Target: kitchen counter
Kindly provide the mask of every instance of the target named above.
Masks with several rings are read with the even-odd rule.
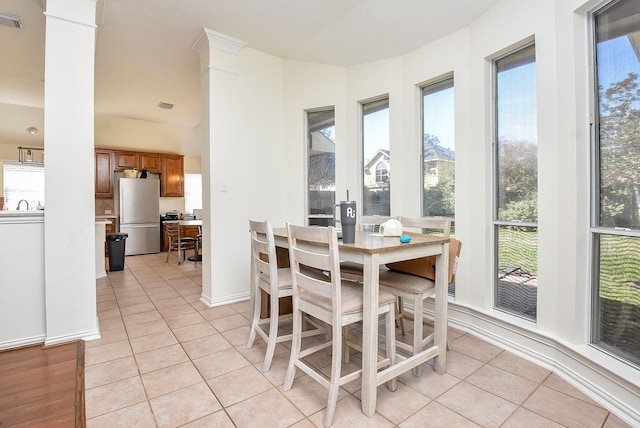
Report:
[[[112,214],[107,215],[105,214],[103,215],[96,215],[95,218],[98,219],[108,219],[110,220],[117,219],[117,216]]]
[[[106,225],[112,223],[112,219],[116,218],[100,218],[103,216],[96,216],[95,243],[95,254],[96,274],[96,278],[99,278],[107,276],[105,263],[105,252],[106,230]]]
[[[18,222],[21,223],[30,223],[35,222],[40,223],[44,221],[44,210],[0,210],[0,223],[5,223],[9,224]]]

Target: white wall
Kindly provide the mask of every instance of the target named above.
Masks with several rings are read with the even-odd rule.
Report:
[[[200,149],[198,145],[201,140],[201,131],[199,126],[189,127],[166,123],[161,123],[103,115],[95,115],[95,147],[157,152],[164,153],[177,153],[192,157],[199,158]]]
[[[203,254],[211,254],[203,262],[203,302],[214,305],[249,298],[249,279],[250,269],[248,223],[249,218],[268,219],[275,222],[283,218],[285,196],[281,186],[287,164],[283,144],[283,60],[247,47],[234,54],[212,47],[205,50],[199,47],[203,72],[203,98],[209,100],[209,106],[203,108],[204,120],[203,128],[209,131],[202,150],[203,178],[203,207],[205,211],[203,226]]]
[[[306,127],[306,110],[335,106],[335,132],[336,160],[345,158],[348,146],[346,100],[346,71],[344,67],[331,66],[295,61],[284,61],[284,143],[282,155],[285,166],[282,171],[282,190],[285,197],[280,216],[271,220],[274,224],[283,226],[287,222],[298,224],[306,224],[306,203],[307,193],[306,178],[307,146]],[[336,202],[344,198],[346,186],[346,166],[344,162],[336,166],[336,175],[337,187]]]
[[[0,233],[3,243],[0,247],[0,350],[14,348],[44,341],[46,334],[45,318],[44,255],[44,221],[42,213],[31,213],[23,216],[14,215],[10,216],[0,214]]]

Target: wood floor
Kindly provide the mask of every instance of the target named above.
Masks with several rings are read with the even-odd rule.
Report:
[[[84,341],[78,341],[73,343],[44,348],[39,345],[0,352],[0,428],[25,426],[32,427],[85,427],[84,400]]]

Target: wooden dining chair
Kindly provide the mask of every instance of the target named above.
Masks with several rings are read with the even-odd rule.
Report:
[[[424,300],[434,295],[436,290],[434,278],[428,278],[429,274],[425,274],[421,272],[428,272],[433,273],[432,258],[425,258],[403,262],[387,264],[388,269],[380,273],[379,278],[380,288],[398,297],[398,311],[396,319],[404,334],[404,298],[412,300],[414,309],[413,324],[413,339],[411,345],[398,341],[396,347],[415,355],[421,352],[426,344],[433,341],[433,333],[423,338],[423,316]],[[449,237],[451,228],[451,219],[442,217],[433,217],[411,218],[404,217],[400,218],[403,227],[403,231],[424,234],[437,234],[442,236]],[[413,374],[418,378],[421,374],[421,366],[413,368]]]
[[[363,272],[363,265],[358,263],[344,261],[346,262],[341,262],[340,266],[341,274],[344,279],[349,279],[355,281],[362,282]],[[367,216],[363,215],[358,217],[356,228],[360,228],[362,224],[374,224],[378,228],[383,223],[388,220],[397,217],[374,215]]]
[[[324,426],[328,427],[332,424],[335,412],[339,387],[362,376],[362,369],[341,377],[342,354],[351,346],[358,347],[347,341],[343,342],[343,337],[349,325],[363,320],[363,295],[362,286],[351,281],[341,280],[337,235],[334,227],[298,226],[287,224],[293,289],[293,335],[290,359],[284,384],[284,391],[290,390],[294,381],[296,369],[300,368],[313,379],[329,390]],[[378,315],[385,314],[386,326],[386,357],[379,360],[379,367],[395,364],[395,336],[394,315],[395,295],[380,290],[377,311]],[[331,335],[327,335],[324,342],[313,344],[301,350],[303,314],[307,314],[331,326]],[[331,372],[329,378],[303,359],[308,356],[331,346]],[[391,391],[396,389],[395,377],[386,384]],[[321,277],[307,273],[317,271],[325,272]]]
[[[177,251],[182,252],[182,259],[178,258],[178,264],[179,264],[186,259],[186,250],[191,249],[195,249],[197,241],[196,238],[180,236],[179,231],[180,225],[176,223],[165,222],[166,231],[169,240],[168,253],[167,251],[166,263],[168,263],[171,251]]]
[[[202,226],[198,224],[198,233],[196,236],[195,248],[194,250],[193,261],[202,261],[202,259],[200,253],[200,249],[202,245]],[[192,258],[189,259],[192,260]]]
[[[291,340],[292,333],[279,335],[279,322],[286,319],[291,319],[291,314],[280,316],[280,298],[292,296],[292,286],[291,271],[289,267],[278,268],[276,249],[272,227],[268,221],[261,222],[250,220],[252,274],[251,275],[251,290],[253,305],[253,310],[250,333],[246,348],[252,348],[257,333],[266,342],[267,346],[262,370],[267,373],[270,369],[273,357],[277,343]],[[309,323],[317,328],[303,332],[305,336],[324,334],[326,330],[317,324]],[[260,319],[263,298],[268,299],[269,308],[269,317]],[[264,327],[268,326],[268,330]]]

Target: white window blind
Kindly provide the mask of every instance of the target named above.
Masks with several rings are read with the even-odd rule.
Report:
[[[193,209],[202,209],[202,175],[199,173],[185,173],[185,212],[189,213],[193,213]]]
[[[44,194],[44,167],[35,165],[27,165],[14,162],[5,161],[4,166],[4,193],[5,203],[8,209],[13,210],[17,208],[19,201],[26,200],[29,205],[29,209],[35,209],[38,202],[45,205]],[[23,201],[20,209],[27,209]]]

